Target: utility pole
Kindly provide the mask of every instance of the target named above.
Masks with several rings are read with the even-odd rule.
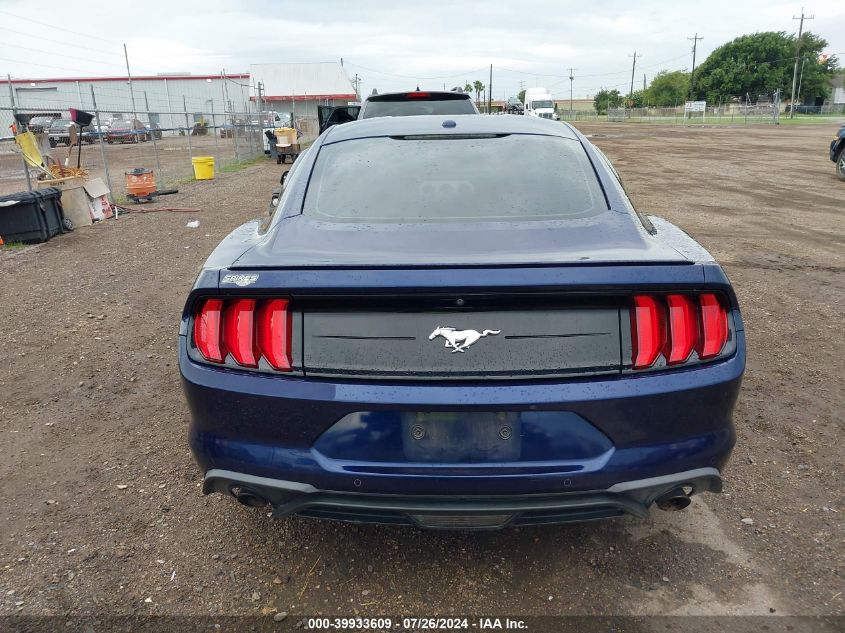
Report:
[[[693,49],[692,51],[693,55],[691,76],[690,85],[690,98],[692,98],[694,86],[695,70],[696,61],[697,43],[698,41],[703,40],[703,37],[699,37],[696,32],[693,38],[686,38],[689,40],[693,41]]]
[[[800,102],[800,97],[801,89],[803,78],[804,66],[806,61],[806,57],[802,58],[801,70],[799,74],[799,78],[797,90],[796,95],[796,100]]]
[[[128,54],[125,42],[123,45],[126,65],[127,72],[128,82],[132,105],[133,115],[133,120],[137,118],[137,114],[132,83],[132,81],[129,64],[128,58]]]
[[[794,118],[796,103],[796,88],[798,73],[798,66],[800,55],[801,38],[803,33],[803,23],[805,19],[810,20],[814,19],[814,15],[809,16],[805,16],[803,6],[802,8],[800,17],[793,16],[792,20],[800,20],[798,35],[796,41],[796,48],[794,69],[790,105],[790,119]]]
[[[488,100],[487,115],[492,114],[492,79],[493,65],[490,63],[489,80],[487,91],[488,95]]]
[[[647,84],[646,75],[644,72],[643,77],[643,92],[644,90],[645,92]]]
[[[573,94],[574,68],[570,67],[569,79],[570,81],[570,120],[573,116]]]
[[[629,99],[632,99],[633,95],[633,91],[635,71],[636,65],[637,55],[636,50],[633,54],[632,74],[631,79],[631,86],[629,95]]]

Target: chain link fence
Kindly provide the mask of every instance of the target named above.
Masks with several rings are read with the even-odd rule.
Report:
[[[217,171],[225,171],[267,155],[270,148],[264,131],[282,127],[295,127],[300,146],[306,145],[319,134],[316,117],[270,111],[246,100],[242,107],[216,111],[212,100],[191,107],[184,97],[182,109],[156,109],[154,97],[146,92],[130,97],[133,103],[144,107],[126,109],[128,94],[110,95],[108,90],[92,89],[90,97],[82,103],[65,100],[45,102],[36,107],[0,107],[0,195],[26,190],[29,185],[23,161],[17,150],[12,133],[15,115],[30,115],[35,122],[55,121],[53,130],[35,125],[30,126],[38,134],[45,161],[49,164],[84,168],[92,178],[103,178],[117,201],[125,197],[125,173],[136,168],[153,169],[158,189],[167,189],[194,178],[192,157],[213,157]],[[68,147],[67,125],[70,107],[94,114],[93,122],[80,131],[81,142],[76,147]],[[37,186],[41,171],[30,167],[31,186]]]
[[[571,111],[565,108],[557,109],[561,120],[573,121],[653,123],[678,125],[699,124],[728,125],[765,124],[780,124],[790,115],[789,106],[777,101],[777,95],[773,95],[771,100],[759,100],[755,102],[737,100],[716,105],[707,105],[703,111],[687,112],[683,103],[673,107],[610,108],[605,112],[600,113],[594,110],[580,110]],[[824,121],[827,117],[836,122],[845,112],[845,104],[829,104],[822,106],[796,106],[796,119],[808,121]]]

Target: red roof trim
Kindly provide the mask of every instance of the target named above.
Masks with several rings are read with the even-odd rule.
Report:
[[[12,79],[11,83],[15,84],[28,83],[53,83],[78,82],[128,81],[128,77],[124,76],[114,76],[110,77],[90,77],[68,78],[46,78],[24,79]],[[222,75],[174,75],[162,76],[158,75],[150,76],[132,76],[133,81],[168,80],[195,80],[220,79]],[[226,79],[247,79],[251,76],[247,73],[245,74],[225,74]]]
[[[262,95],[262,100],[267,101],[303,101],[322,100],[349,99],[358,100],[358,96],[353,93],[348,94],[334,94],[296,95],[280,96]],[[250,99],[254,101],[256,97],[250,97]]]

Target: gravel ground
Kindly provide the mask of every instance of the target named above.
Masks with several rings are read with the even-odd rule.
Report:
[[[837,181],[825,150],[832,130],[822,126],[693,129],[615,124],[582,126],[614,162],[638,208],[668,218],[700,240],[724,266],[736,288],[745,318],[749,350],[748,370],[735,417],[739,442],[726,472],[726,494],[696,497],[688,511],[592,524],[478,533],[441,533],[389,527],[363,527],[299,519],[273,521],[226,498],[200,495],[200,474],[185,443],[188,413],[181,391],[176,358],[177,327],[184,298],[207,253],[235,226],[262,213],[281,168],[268,162],[208,182],[187,184],[167,205],[202,207],[199,214],[155,213],[132,215],[73,232],[36,247],[0,250],[0,436],[4,455],[0,466],[0,615],[168,614],[207,615],[337,614],[632,615],[667,614],[843,614],[843,428],[845,357],[843,301],[845,183]],[[198,230],[184,225],[199,218]]]

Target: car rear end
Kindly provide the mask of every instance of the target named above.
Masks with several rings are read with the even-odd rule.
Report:
[[[843,124],[834,136],[831,142],[829,151],[830,155],[830,160],[834,162],[836,166],[836,173],[840,180],[845,180],[845,124]]]
[[[509,190],[469,174],[528,141],[517,137],[467,134],[445,142],[423,134],[317,148],[289,181],[280,208],[301,203],[302,215],[275,220],[280,229],[243,253],[253,227],[244,227],[219,247],[210,264],[218,264],[232,248],[236,263],[210,267],[201,274],[185,306],[180,333],[180,366],[192,417],[190,444],[204,474],[204,491],[231,494],[247,505],[271,505],[274,514],[449,528],[483,529],[645,514],[653,502],[667,509],[683,509],[693,493],[721,490],[721,472],[735,441],[731,415],[745,365],[744,328],[733,290],[717,263],[682,232],[623,212],[623,193],[596,153],[573,137],[568,148],[532,137],[524,173]],[[556,205],[569,215],[515,223],[502,220],[529,199],[531,208],[562,197],[555,189],[535,198],[531,178],[543,183],[550,171],[565,172],[584,187]],[[349,161],[371,162],[380,155],[381,193],[389,205],[353,195],[341,182],[348,177],[370,192],[369,176],[351,166]],[[458,205],[444,205],[439,196],[463,197],[462,181],[492,192]],[[444,215],[438,222],[409,224],[360,214]],[[414,185],[395,177],[403,170],[419,174],[415,159],[431,166]],[[475,154],[474,164],[450,153],[465,142]],[[648,231],[677,246],[657,244]]]

